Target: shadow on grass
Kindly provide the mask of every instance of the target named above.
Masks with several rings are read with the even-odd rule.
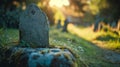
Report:
[[[119,37],[115,37],[108,34],[106,35],[102,35],[97,37],[96,40],[105,41],[114,41],[119,40],[120,43],[120,38]]]

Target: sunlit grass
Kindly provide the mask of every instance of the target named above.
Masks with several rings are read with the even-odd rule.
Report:
[[[120,40],[119,39],[115,41],[110,40],[110,42],[109,40],[107,44],[109,44],[109,48],[111,49],[115,48],[113,49],[120,49]]]
[[[73,51],[73,52],[77,54],[77,58],[78,66],[81,67],[79,66],[84,67],[89,67],[90,65],[94,67],[97,67],[97,65],[103,65],[104,67],[109,65],[107,64],[109,63],[105,63],[102,59],[101,56],[102,54],[101,49],[96,46],[95,46],[90,42],[86,40],[83,40],[85,39],[79,37],[76,35],[72,33],[65,33],[60,30],[56,29],[54,28],[56,27],[52,27],[51,29],[50,27],[50,40],[49,38],[50,42],[50,45],[58,46],[59,47],[64,47],[62,48],[66,47]],[[72,31],[73,33],[73,30]],[[83,66],[84,65],[86,66]]]
[[[69,24],[68,27],[69,32],[83,38],[84,39],[89,41],[93,43],[96,43],[94,44],[102,48],[113,50],[119,49],[120,47],[120,36],[115,34],[114,32],[108,30],[107,32],[102,31],[104,30],[97,32],[93,32],[93,28],[91,27],[84,28],[82,27],[83,28],[75,26],[73,24]],[[118,33],[119,35],[119,32]]]
[[[80,28],[82,27],[78,27],[72,24],[69,24],[68,27],[68,29],[70,32],[71,33],[83,38],[90,41],[94,39],[98,36],[101,35],[102,32],[96,32],[96,33],[92,31],[92,27],[82,28],[84,27]]]

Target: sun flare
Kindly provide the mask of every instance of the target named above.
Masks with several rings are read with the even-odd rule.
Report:
[[[52,8],[53,6],[60,7],[65,6],[69,6],[69,0],[50,0],[49,4]]]

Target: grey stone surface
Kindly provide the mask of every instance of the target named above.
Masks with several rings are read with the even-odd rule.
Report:
[[[53,48],[51,49],[44,49],[39,52],[33,53],[32,52],[29,56],[28,63],[29,67],[38,67],[36,66],[45,67],[75,67],[75,59],[71,53],[70,54],[69,50],[65,49],[67,50],[56,49],[55,47],[55,49]],[[38,57],[36,59],[33,57]]]
[[[105,61],[113,63],[115,63],[118,64],[116,63],[120,64],[120,54],[112,51],[105,51],[103,57],[105,60]]]
[[[1,57],[6,59],[1,59],[0,64],[1,67],[77,67],[76,59],[75,58],[73,54],[67,49],[51,48],[33,48],[35,49],[31,48],[24,48],[14,47],[16,48],[6,49],[0,49],[1,50],[5,50],[5,52],[1,54],[3,54],[3,57]]]
[[[34,4],[30,4],[22,14],[21,13],[19,26],[20,34],[20,42],[24,42],[27,43],[32,47],[48,47],[49,45],[49,34],[48,21],[47,17],[43,11]]]
[[[96,19],[94,25],[94,30],[92,31],[96,32],[101,30],[102,28],[102,23],[101,23],[103,20],[104,19],[99,17],[97,18]]]

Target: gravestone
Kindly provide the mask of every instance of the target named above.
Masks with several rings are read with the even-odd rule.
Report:
[[[34,4],[32,4],[28,6],[25,11],[21,14],[20,19],[19,27],[20,33],[20,42],[23,42],[27,43],[32,47],[48,47],[49,45],[49,32],[48,34],[49,30],[48,25],[48,20],[44,12]]]
[[[113,28],[117,28],[117,23],[114,21],[110,23],[111,27]]]
[[[57,25],[57,29],[60,29],[61,27],[61,20],[59,18]]]
[[[102,27],[103,23],[103,18],[98,17],[97,16],[94,24],[94,28],[93,31],[96,32],[101,30],[103,26]]]
[[[65,19],[63,29],[62,31],[64,32],[68,32],[67,27],[69,23],[69,19]]]

